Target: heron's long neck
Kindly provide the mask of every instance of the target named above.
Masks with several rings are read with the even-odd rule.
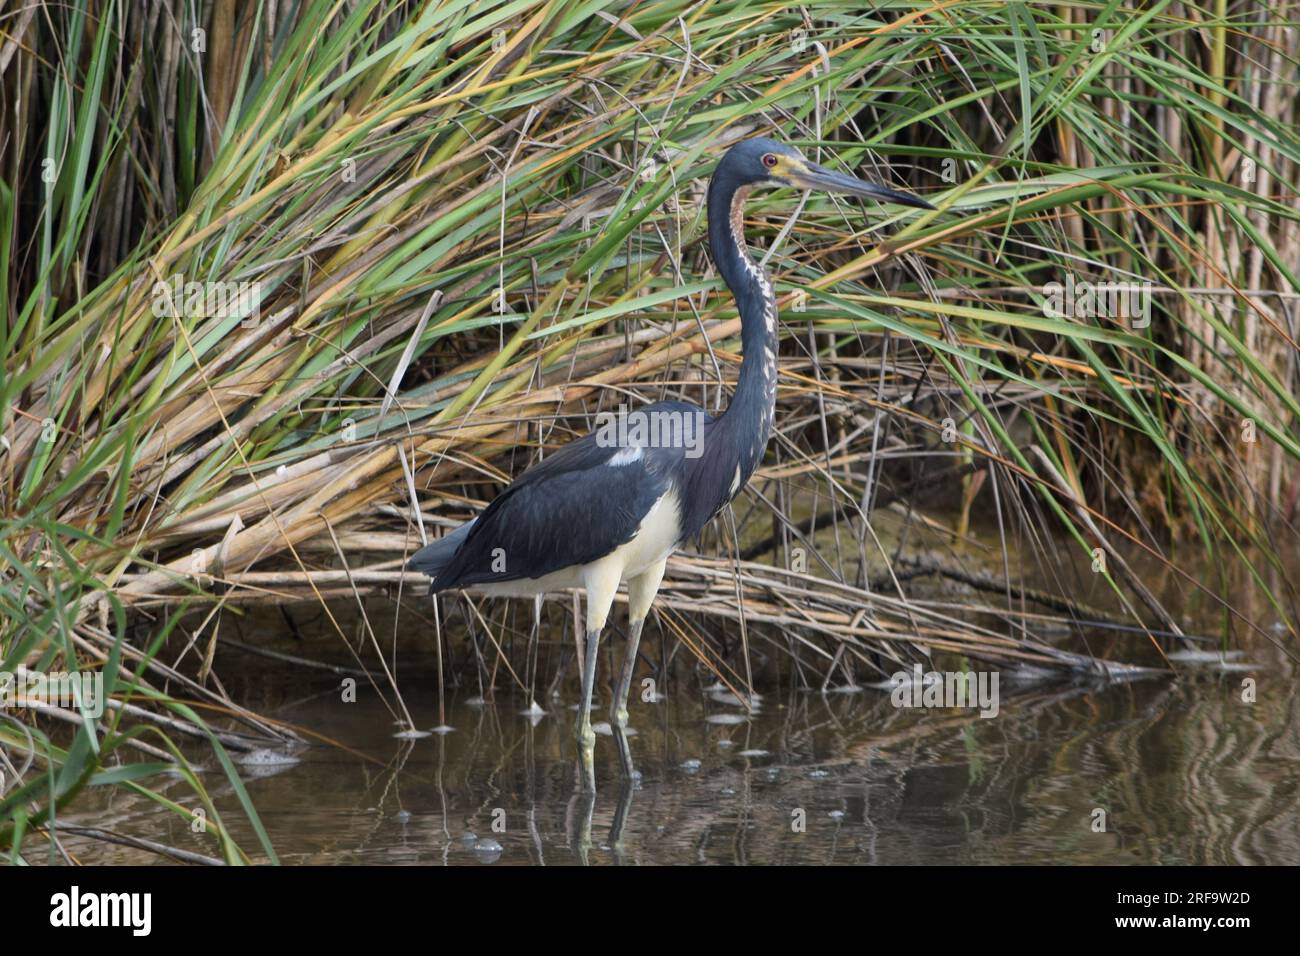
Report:
[[[745,246],[742,221],[743,205],[751,189],[715,180],[710,183],[708,200],[710,249],[716,266],[735,298],[741,319],[743,356],[737,389],[722,419],[737,427],[735,433],[758,436],[757,457],[761,456],[769,434],[775,405],[777,373],[777,309],[773,288],[761,266],[750,257]]]

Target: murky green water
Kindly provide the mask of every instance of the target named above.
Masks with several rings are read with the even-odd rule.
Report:
[[[896,709],[887,692],[768,695],[754,716],[701,686],[676,686],[660,703],[632,703],[633,751],[643,777],[638,789],[620,793],[615,742],[605,734],[597,740],[598,793],[592,805],[574,793],[572,701],[549,700],[540,719],[523,715],[527,701],[504,694],[485,706],[452,701],[446,715],[455,732],[412,740],[395,740],[393,716],[363,682],[358,702],[343,703],[331,677],[308,683],[290,668],[251,661],[221,672],[232,692],[278,718],[334,740],[304,749],[294,764],[246,766],[247,786],[282,860],[289,863],[590,864],[738,863],[743,864],[1300,863],[1300,724],[1294,670],[1283,654],[1266,645],[1252,656],[1261,667],[1254,704],[1242,701],[1242,674],[1210,671],[1110,686],[1058,684],[1002,689],[1000,715],[983,720],[970,711]],[[214,842],[155,807],[117,792],[80,803],[77,821],[211,854]],[[406,675],[401,682],[418,727],[437,726],[436,683]],[[258,846],[218,770],[204,775],[242,847]],[[68,844],[85,862],[154,862],[157,857],[135,850],[72,839]],[[166,793],[189,806],[193,796],[176,780]]]

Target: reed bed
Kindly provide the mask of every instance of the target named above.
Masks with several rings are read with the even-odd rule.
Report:
[[[0,721],[0,842],[17,861],[25,837],[59,853],[55,819],[85,785],[123,786],[191,816],[147,781],[169,768],[206,799],[190,759],[217,762],[256,821],[227,750],[282,743],[294,735],[231,701],[211,667],[220,619],[252,604],[387,595],[410,602],[423,588],[401,565],[419,544],[470,517],[511,477],[613,408],[672,396],[723,408],[739,360],[738,319],[703,247],[703,189],[712,161],[736,138],[773,131],[818,160],[916,190],[940,210],[890,216],[825,197],[774,192],[751,200],[746,231],[765,255],[783,304],[778,434],[749,492],[671,567],[659,621],[721,679],[743,689],[757,642],[784,652],[802,681],[828,683],[944,652],[1012,667],[1121,672],[1186,629],[1171,601],[1215,611],[1223,643],[1255,632],[1294,650],[1295,595],[1284,562],[1295,550],[1300,141],[1300,10],[1294,4],[884,3],[597,2],[88,2],[19,5],[0,14],[0,303],[4,376],[0,383],[0,670],[99,670],[115,703],[98,723],[74,707]],[[1052,308],[1051,284],[1137,284],[1144,314]],[[1082,620],[1130,626],[1117,658],[1054,647],[1041,629]],[[207,800],[215,856],[244,860]],[[156,613],[148,639],[126,640],[129,620]],[[958,589],[946,596],[916,587],[938,575]],[[473,605],[488,629],[511,611]],[[166,664],[160,649],[180,640],[184,666]],[[208,746],[184,751],[178,741],[195,732]],[[252,288],[256,310],[230,304]]]

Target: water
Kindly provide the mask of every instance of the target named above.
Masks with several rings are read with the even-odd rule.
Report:
[[[242,766],[248,790],[283,862],[481,865],[684,864],[1297,863],[1300,859],[1300,727],[1293,664],[1267,644],[1249,654],[1261,666],[1255,703],[1242,701],[1244,673],[1201,667],[1183,676],[1108,685],[1058,683],[1002,690],[999,716],[982,720],[974,711],[898,709],[885,691],[767,693],[753,716],[722,696],[682,681],[654,703],[631,703],[632,749],[643,779],[631,792],[619,787],[616,743],[606,734],[596,738],[597,795],[591,803],[574,792],[572,700],[540,699],[540,716],[522,695],[501,694],[487,705],[451,700],[445,715],[454,732],[399,740],[392,714],[362,680],[357,703],[344,703],[329,676],[311,684],[289,666],[229,656],[219,670],[234,696],[322,738],[287,762],[264,753]],[[153,804],[106,787],[78,804],[75,821],[212,855],[215,842]],[[258,843],[222,773],[210,766],[202,776],[238,843],[252,853]],[[402,685],[418,728],[439,725],[434,681],[403,674]],[[83,862],[154,862],[157,858],[141,851],[72,837],[66,843]],[[195,799],[179,778],[164,787],[165,795],[190,807]],[[592,719],[604,720],[604,701]]]

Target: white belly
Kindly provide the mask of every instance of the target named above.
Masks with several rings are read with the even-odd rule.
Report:
[[[636,577],[671,553],[680,537],[679,510],[675,491],[671,490],[658,499],[644,517],[636,535],[609,555],[590,563],[561,569],[539,578],[525,578],[504,582],[479,584],[466,589],[471,592],[496,597],[526,597],[574,588],[588,588],[596,576],[608,580],[617,575],[618,584]]]
[[[585,566],[576,566],[557,571],[539,578],[522,578],[504,582],[485,582],[466,587],[465,591],[491,597],[507,597],[522,598],[574,588],[584,587],[584,577],[581,572]]]
[[[648,568],[662,560],[673,550],[680,536],[679,508],[675,491],[670,488],[651,508],[643,518],[637,534],[632,540],[616,549],[611,557],[620,567],[620,580],[624,581],[639,575]]]

